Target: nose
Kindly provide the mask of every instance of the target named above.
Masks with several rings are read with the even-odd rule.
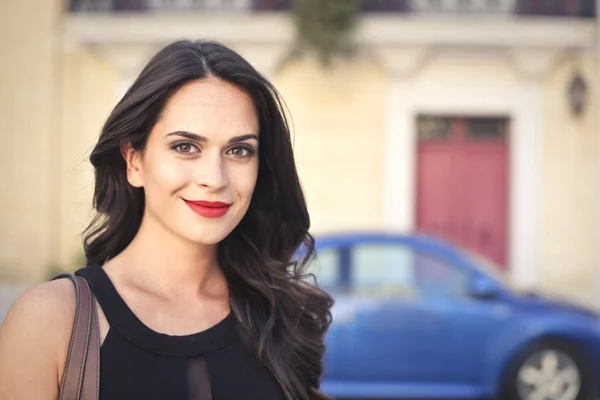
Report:
[[[195,171],[195,183],[199,186],[213,191],[217,191],[227,186],[228,182],[227,173],[224,161],[219,152],[206,152],[200,158]]]

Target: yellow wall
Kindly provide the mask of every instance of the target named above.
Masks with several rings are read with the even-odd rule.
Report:
[[[544,116],[542,139],[542,181],[540,199],[541,220],[540,279],[543,288],[556,293],[589,298],[593,287],[598,266],[598,224],[600,220],[598,213],[600,207],[599,188],[598,136],[596,130],[596,71],[594,53],[581,56],[578,64],[571,59],[565,59],[554,69],[543,86]],[[585,115],[578,120],[569,114],[566,92],[573,69],[577,64],[589,87],[589,101]]]
[[[92,49],[78,48],[65,49],[62,55],[62,94],[62,112],[60,138],[61,164],[60,175],[60,229],[56,233],[60,235],[59,267],[75,267],[80,263],[83,252],[81,234],[91,219],[92,199],[94,180],[93,169],[89,161],[89,156],[105,121],[116,102],[116,86],[117,78],[115,69],[103,58]]]
[[[58,72],[56,66],[56,34],[61,3],[57,0],[3,0],[0,6],[0,51],[3,55],[0,65],[0,166],[4,176],[0,181],[0,279],[18,278],[25,280],[37,277],[42,268],[55,258],[57,248],[56,233],[53,228],[57,221],[52,211],[58,207],[56,193],[58,143],[56,139],[58,121],[56,105],[56,77]]]
[[[382,223],[382,205],[384,130],[387,77],[384,71],[369,61],[359,59],[334,66],[333,70],[322,70],[318,62],[312,59],[305,59],[301,61],[292,61],[283,66],[275,82],[290,110],[295,136],[295,154],[299,172],[304,188],[311,217],[313,232],[318,232],[348,228],[367,228]]]
[[[72,268],[81,249],[80,233],[89,219],[93,175],[86,158],[114,101],[115,81],[113,69],[91,51],[78,48],[64,48],[60,41],[62,0],[4,0],[0,6],[0,50],[4,56],[0,69],[0,167],[4,172],[0,185],[0,280],[15,281],[34,281],[46,278],[53,269]]]

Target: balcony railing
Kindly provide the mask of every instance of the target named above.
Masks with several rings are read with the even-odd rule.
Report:
[[[364,0],[363,10],[367,12],[395,12],[417,14],[443,14],[448,15],[481,14],[492,15],[496,14],[509,15],[544,16],[573,17],[593,18],[596,12],[595,7],[595,0]]]
[[[472,14],[485,14],[489,15],[493,14],[508,15],[514,14],[515,10],[515,0],[410,0],[410,6],[411,12],[423,14],[455,14],[459,15]]]
[[[430,14],[449,15],[512,15],[592,18],[596,15],[595,0],[364,0],[362,8],[364,12],[387,12],[432,15]],[[209,11],[240,12],[290,10],[292,0],[70,0],[70,11],[79,12],[164,12]]]
[[[178,12],[194,11],[207,12],[213,11],[234,12],[262,11],[277,10],[289,10],[291,5],[291,0],[70,0],[70,11],[79,12]]]
[[[596,4],[595,0],[517,0],[517,13],[521,15],[557,16],[592,18],[596,15]]]

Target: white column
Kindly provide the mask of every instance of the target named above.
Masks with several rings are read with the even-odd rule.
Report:
[[[384,164],[383,225],[394,230],[409,232],[415,228],[415,219],[414,215],[415,203],[414,193],[416,168],[415,121],[414,110],[410,101],[410,97],[413,92],[413,79],[416,73],[428,60],[431,51],[429,47],[393,46],[379,46],[374,51],[376,56],[385,66],[389,72],[388,97],[387,102]]]
[[[511,171],[510,175],[512,182],[509,197],[510,216],[509,221],[509,260],[511,280],[516,286],[527,288],[534,288],[539,283],[539,255],[540,251],[539,230],[541,221],[539,212],[540,200],[539,194],[541,185],[541,150],[542,144],[541,105],[540,83],[533,79],[527,79],[522,85],[520,97],[520,104],[516,109],[512,120],[510,164]]]
[[[509,243],[511,280],[516,286],[524,288],[533,288],[539,284],[540,234],[540,208],[542,199],[539,195],[542,181],[542,152],[543,146],[542,101],[541,86],[543,79],[563,54],[563,48],[549,49],[532,48],[528,49],[513,49],[508,53],[517,73],[522,78],[515,111],[511,140],[511,157],[510,161],[512,182],[510,197]]]
[[[410,231],[414,229],[414,218],[415,196],[406,195],[414,192],[413,188],[415,183],[415,167],[414,118],[403,97],[410,92],[410,82],[398,74],[392,73],[390,77],[387,106],[384,163],[384,211],[384,225],[391,229],[403,231]]]

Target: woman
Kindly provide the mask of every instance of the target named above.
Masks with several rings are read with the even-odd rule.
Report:
[[[101,341],[100,399],[192,399],[208,397],[219,400],[244,399],[325,399],[319,388],[325,333],[330,323],[331,297],[307,281],[304,267],[314,252],[306,206],[294,162],[289,132],[280,100],[273,86],[239,55],[218,43],[179,41],[164,48],[152,59],[110,115],[90,158],[96,173],[94,205],[98,213],[84,239],[88,266],[76,272],[87,279],[98,302]],[[0,399],[57,399],[74,319],[74,290],[70,281],[62,279],[37,285],[16,300],[0,332]],[[293,263],[299,247],[304,258]]]

